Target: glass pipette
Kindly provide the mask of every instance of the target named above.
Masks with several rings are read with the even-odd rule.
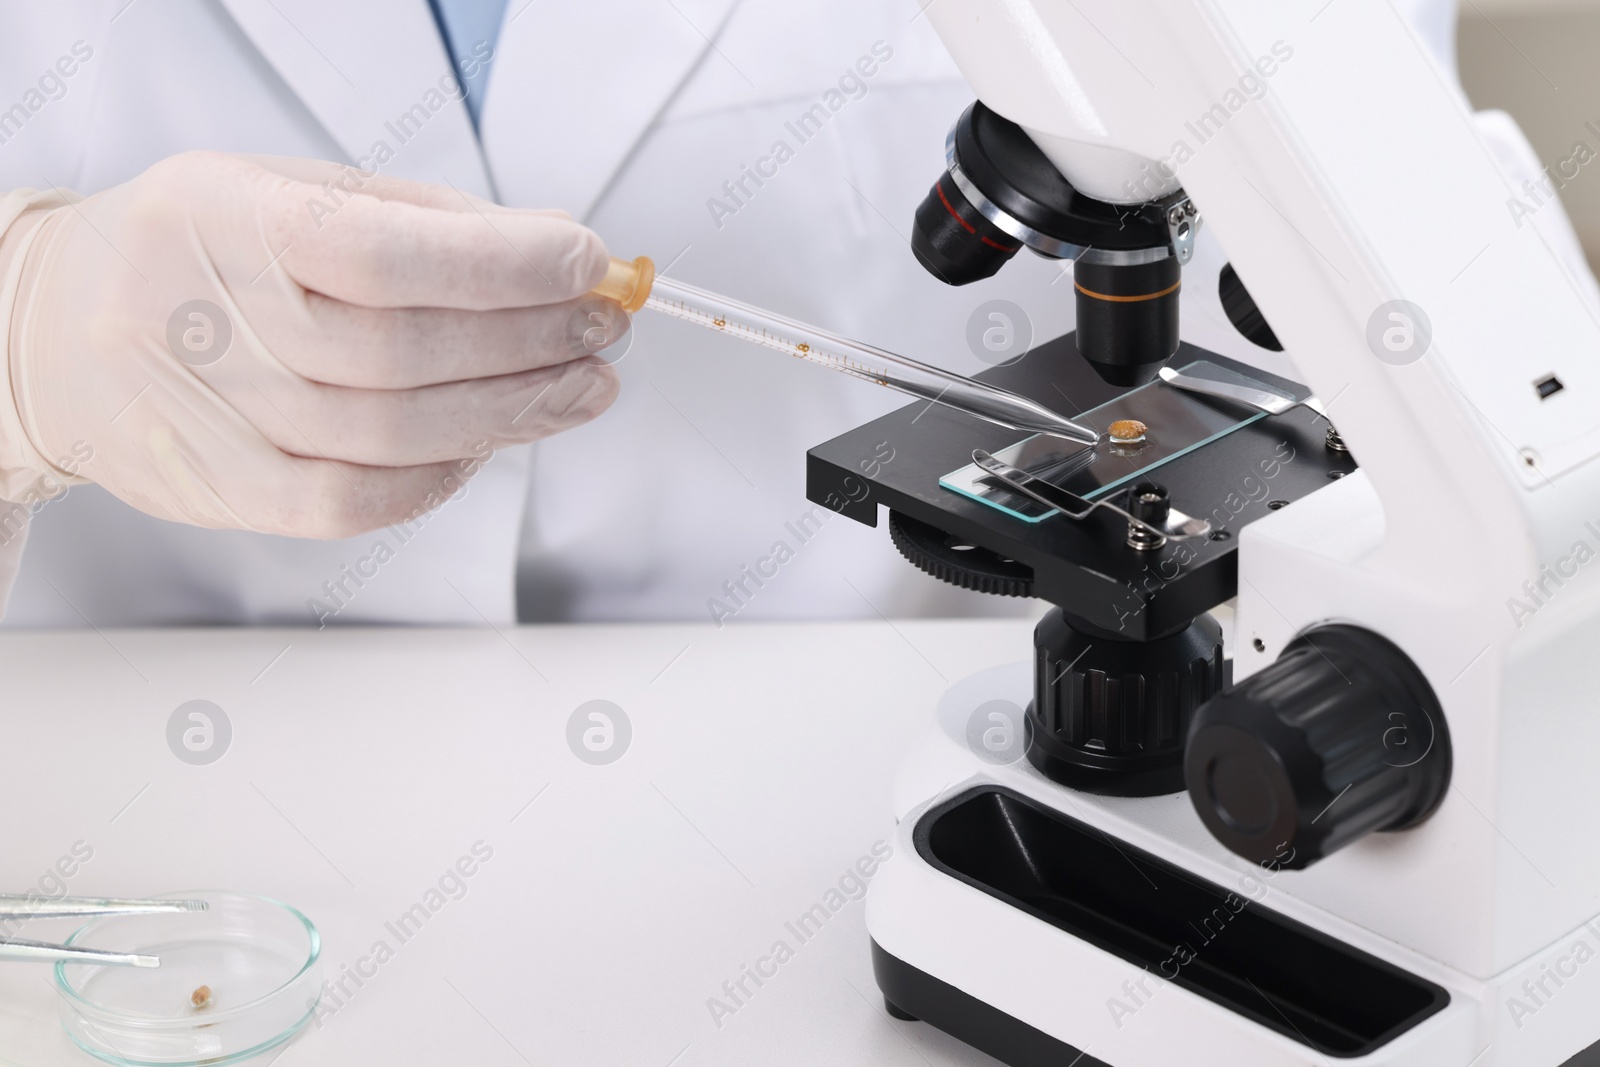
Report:
[[[630,313],[647,308],[868,381],[1017,430],[1047,434],[1083,444],[1097,444],[1100,435],[1026,397],[822,330],[714,293],[656,275],[650,258],[640,257],[631,262],[613,258],[605,280],[593,292],[618,302]]]

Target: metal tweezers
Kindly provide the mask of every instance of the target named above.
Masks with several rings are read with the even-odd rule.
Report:
[[[33,895],[0,894],[0,927],[16,922],[37,919],[85,918],[112,915],[161,914],[206,911],[209,905],[204,900],[168,900],[68,897],[52,900]],[[0,928],[0,961],[48,962],[63,961],[84,964],[128,966],[158,968],[161,962],[157,956],[65,946],[13,938]]]

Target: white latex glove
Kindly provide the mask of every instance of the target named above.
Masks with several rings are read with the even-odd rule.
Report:
[[[166,159],[132,181],[75,203],[54,194],[13,195],[0,202],[0,326],[7,326],[9,376],[0,385],[0,498],[33,499],[64,482],[89,479],[146,513],[191,524],[321,538],[343,537],[416,517],[448,499],[496,448],[533,440],[588,420],[609,406],[618,388],[613,369],[595,357],[595,320],[578,307],[606,270],[607,253],[597,236],[562,213],[508,210],[445,188],[373,176],[336,164],[195,153]],[[614,342],[628,327],[620,307],[599,301],[605,336]]]

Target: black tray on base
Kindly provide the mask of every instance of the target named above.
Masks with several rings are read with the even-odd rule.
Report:
[[[1008,789],[990,784],[964,792],[927,812],[915,828],[913,840],[920,856],[938,870],[1149,972],[1147,997],[1159,996],[1162,985],[1172,983],[1331,1058],[1366,1056],[1440,1011],[1450,1002],[1446,989],[1260,905],[1244,893],[1227,890]],[[887,1002],[905,1015],[920,1018],[1015,1067],[1070,1063],[1079,1051],[898,959],[874,944],[874,967]],[[1122,989],[1107,989],[1105,998],[1132,998]],[[1131,1017],[1140,1003],[1124,1004]]]

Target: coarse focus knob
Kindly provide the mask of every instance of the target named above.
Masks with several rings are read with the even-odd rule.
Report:
[[[1069,787],[1103,795],[1150,796],[1180,792],[1184,786],[1184,744],[1193,712],[1226,681],[1221,629],[1214,619],[1203,615],[1179,631],[1148,641],[1133,641],[1070,620],[1059,607],[1045,615],[1035,629],[1035,695],[1027,714],[1032,736],[1027,758],[1046,776]]]
[[[1423,675],[1398,647],[1371,631],[1346,624],[1315,628],[1289,644],[1277,661],[1207,701],[1193,717],[1185,759],[1185,776],[1192,803],[1212,834],[1229,849],[1251,861],[1302,869],[1370,832],[1406,829],[1426,820],[1442,800],[1450,779],[1451,749],[1442,709]]]

